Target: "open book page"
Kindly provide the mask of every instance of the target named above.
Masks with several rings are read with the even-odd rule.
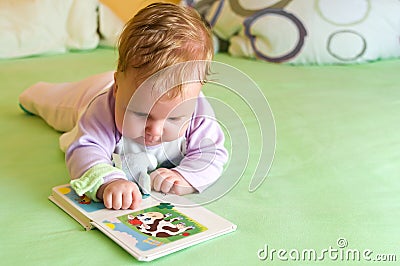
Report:
[[[111,238],[129,253],[139,260],[149,261],[157,258],[218,236],[224,234],[234,231],[236,226],[227,220],[208,210],[203,207],[188,203],[182,204],[186,200],[179,196],[173,195],[167,195],[159,193],[152,193],[152,196],[143,200],[139,210],[112,210],[106,209],[102,203],[93,202],[84,196],[80,197],[67,185],[57,187],[53,188],[53,192],[50,199],[78,221],[87,229],[95,227]],[[182,205],[177,204],[179,201]]]
[[[100,222],[95,221],[95,226],[109,236],[128,252],[140,260],[148,261],[207,240],[212,238],[236,230],[235,225],[202,207],[191,207],[185,208],[179,207],[166,203],[159,203],[158,205],[138,211],[134,211],[130,213],[106,219]]]

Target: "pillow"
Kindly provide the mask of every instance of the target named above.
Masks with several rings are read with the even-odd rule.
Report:
[[[73,0],[70,10],[68,14],[67,25],[68,38],[65,46],[69,49],[76,49],[80,50],[93,49],[97,47],[99,43],[98,26],[98,0]]]
[[[222,0],[214,3],[207,13],[206,18],[213,23],[213,32],[220,38],[229,41],[229,52],[233,55],[257,58],[271,62],[286,62],[294,64],[337,64],[361,63],[373,60],[400,57],[400,0],[338,0],[334,1],[326,0],[287,0],[275,1],[253,0]]]
[[[119,0],[100,0],[99,11],[99,30],[101,38],[100,44],[104,46],[116,46],[119,36],[126,22],[132,17],[141,9],[153,3],[162,2],[166,2],[179,4],[180,0],[137,0],[133,1]]]
[[[27,56],[48,53],[59,53],[64,52],[69,49],[89,49],[94,48],[98,45],[97,24],[97,0],[37,0],[33,1],[29,0],[2,0],[0,3],[0,58],[10,58]]]
[[[124,23],[122,19],[115,14],[107,5],[100,3],[99,8],[99,25],[100,41],[100,45],[104,46],[115,47],[117,44],[119,36],[124,27]]]

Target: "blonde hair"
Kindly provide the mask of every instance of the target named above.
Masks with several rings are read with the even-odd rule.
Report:
[[[212,37],[210,29],[197,12],[193,8],[181,6],[169,3],[156,3],[148,6],[137,13],[126,25],[120,37],[118,47],[119,51],[119,55],[117,71],[124,72],[130,67],[138,69],[142,76],[148,77],[153,74],[165,68],[176,64],[193,60],[212,60],[213,54],[213,46]]]

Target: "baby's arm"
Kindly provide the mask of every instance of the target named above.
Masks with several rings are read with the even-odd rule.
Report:
[[[71,185],[79,195],[85,194],[94,200],[103,200],[107,208],[119,209],[128,206],[127,208],[134,208],[141,202],[141,194],[134,183],[129,181],[123,171],[113,166],[111,159],[118,137],[113,117],[113,109],[108,100],[110,95],[105,94],[95,99],[82,116],[79,121],[77,134],[75,139],[66,151],[66,163],[72,180]]]

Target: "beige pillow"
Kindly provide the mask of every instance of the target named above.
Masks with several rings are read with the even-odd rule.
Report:
[[[101,38],[100,43],[101,45],[115,47],[117,44],[118,38],[123,29],[126,22],[132,17],[141,9],[153,3],[162,2],[179,3],[181,0],[166,0],[162,1],[152,0],[137,0],[133,1],[119,0],[100,0],[99,11],[99,30]]]

